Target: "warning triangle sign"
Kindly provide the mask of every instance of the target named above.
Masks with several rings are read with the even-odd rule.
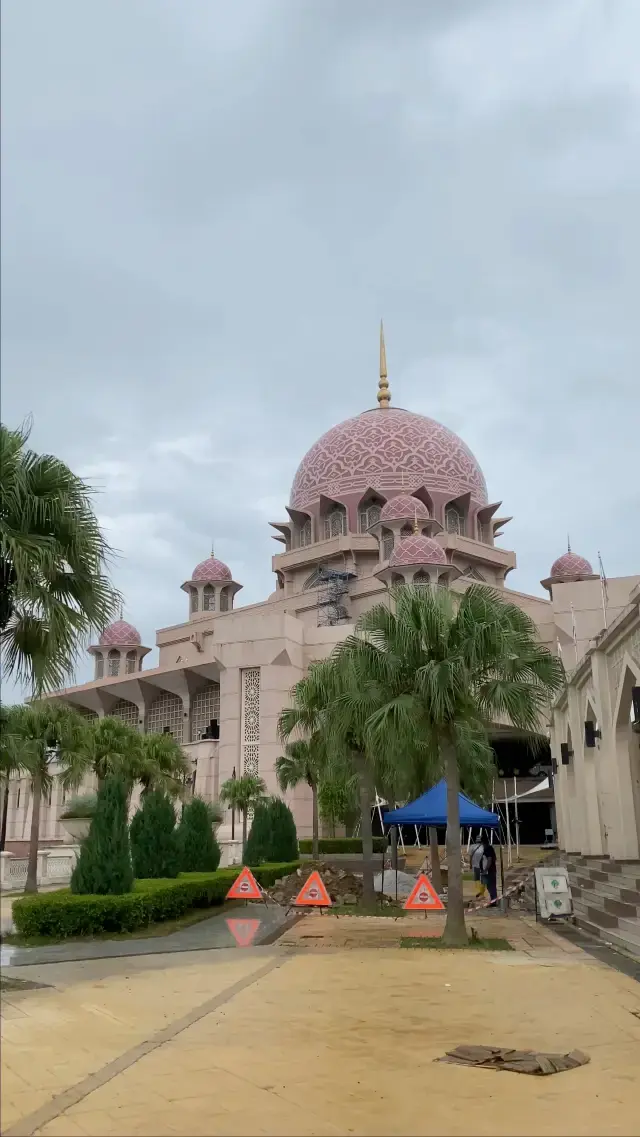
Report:
[[[403,906],[405,910],[444,910],[444,905],[435,890],[432,884],[423,872],[418,877],[415,885]]]
[[[332,903],[326,888],[318,872],[314,871],[303,886],[293,903],[294,906],[311,906],[330,907]]]
[[[241,872],[232,885],[227,894],[227,899],[262,900],[262,893],[258,884],[255,878],[248,867],[244,867]]]
[[[226,923],[239,948],[249,947],[252,943],[261,925],[261,921],[257,919],[226,918]]]

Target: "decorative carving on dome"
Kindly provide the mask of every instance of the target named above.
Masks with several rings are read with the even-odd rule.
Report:
[[[398,494],[386,503],[382,509],[380,519],[383,521],[425,519],[430,517],[429,511],[424,503],[419,499],[408,494]]]
[[[463,441],[449,429],[429,418],[401,409],[388,408],[363,413],[332,428],[315,443],[301,462],[294,479],[291,494],[290,508],[305,509],[323,495],[334,500],[347,493],[362,491],[372,485],[380,491],[402,485],[408,494],[425,484],[430,490],[459,495],[469,492],[476,505],[485,505],[488,500],[485,480],[477,461]]]
[[[137,629],[132,625],[126,621],[119,619],[111,624],[105,629],[100,637],[99,642],[100,646],[120,646],[141,645],[141,636]]]
[[[206,560],[197,565],[193,572],[191,579],[195,581],[232,581],[232,573],[228,566],[215,557],[211,556]]]
[[[571,579],[584,576],[587,577],[594,575],[593,569],[590,563],[584,558],[570,551],[556,559],[551,567],[550,578],[559,580],[566,579]]]
[[[415,564],[448,564],[444,550],[437,542],[432,539],[416,534],[402,539],[392,552],[389,562],[390,566],[403,566]]]

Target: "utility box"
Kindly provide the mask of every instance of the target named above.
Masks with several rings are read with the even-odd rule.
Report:
[[[536,898],[536,907],[541,919],[546,920],[571,916],[573,912],[571,889],[568,876],[568,870],[563,867],[543,867],[535,868]]]

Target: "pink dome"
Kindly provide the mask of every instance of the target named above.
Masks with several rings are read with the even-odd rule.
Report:
[[[420,564],[448,564],[443,548],[433,539],[414,534],[403,539],[394,547],[388,565],[399,567]]]
[[[137,629],[129,623],[120,619],[111,624],[105,629],[100,637],[99,642],[100,646],[136,646],[141,645],[141,636]]]
[[[422,501],[410,495],[401,494],[394,497],[383,506],[380,517],[380,521],[411,520],[417,518],[426,519],[430,517],[429,511]]]
[[[586,559],[574,553],[569,551],[555,560],[551,568],[550,577],[562,580],[569,580],[578,577],[588,577],[594,575],[592,566]]]
[[[362,492],[371,487],[383,493],[403,487],[407,493],[426,485],[428,489],[456,496],[469,492],[474,503],[481,506],[488,502],[486,484],[480,466],[464,442],[449,429],[429,418],[406,410],[391,407],[364,412],[333,427],[314,444],[303,459],[296,473],[291,491],[290,504],[291,509],[304,510],[319,499],[320,495],[335,499],[350,493]]]
[[[192,576],[192,580],[209,582],[228,581],[232,581],[232,575],[231,571],[227,565],[213,556],[198,564],[194,570]]]

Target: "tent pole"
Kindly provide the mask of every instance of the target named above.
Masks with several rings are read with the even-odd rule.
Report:
[[[506,778],[503,782],[506,819],[507,841],[507,864],[510,868],[512,863],[511,846],[511,835],[508,800],[506,785]]]
[[[506,911],[505,886],[504,874],[503,853],[502,840],[500,840],[499,848],[500,858],[501,889],[501,908],[503,912]]]
[[[514,773],[514,798],[515,820],[516,855],[516,859],[519,861],[520,850],[519,848],[520,844],[519,835],[519,815],[518,806],[517,785],[516,776]]]

